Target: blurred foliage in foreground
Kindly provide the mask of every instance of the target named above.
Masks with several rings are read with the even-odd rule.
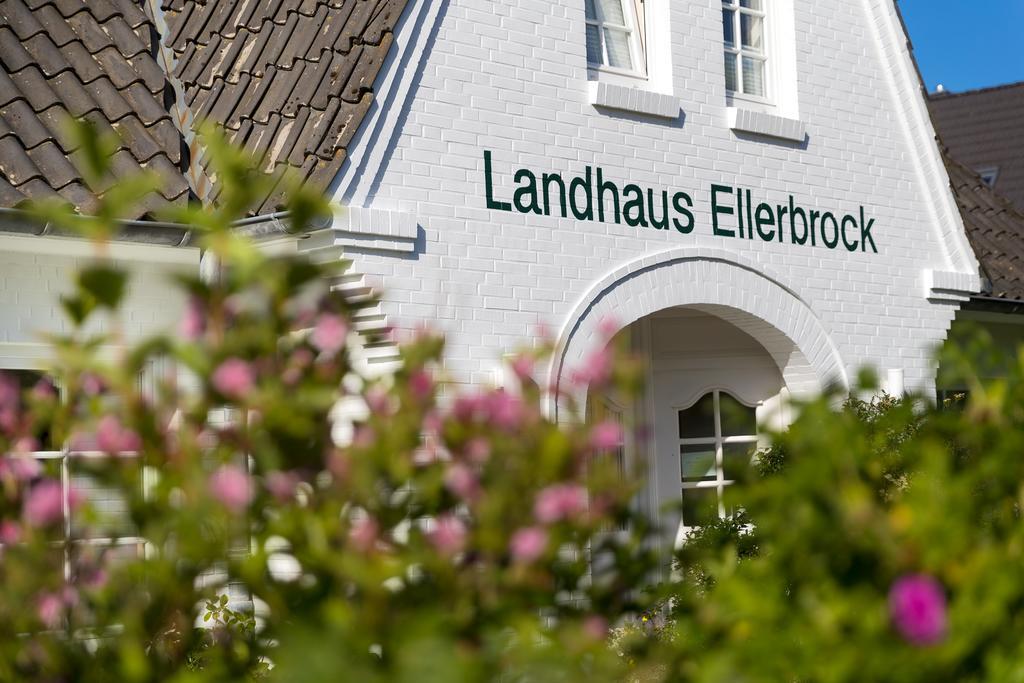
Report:
[[[103,256],[116,206],[83,223],[99,249],[64,302],[72,332],[54,337],[50,379],[25,389],[0,376],[0,680],[71,681],[601,681],[1023,681],[1024,529],[1021,518],[1024,429],[1024,356],[999,382],[976,381],[969,360],[951,353],[945,365],[957,370],[971,394],[957,409],[938,410],[919,398],[848,401],[837,411],[834,395],[805,405],[737,490],[743,513],[703,529],[670,554],[660,550],[671,535],[630,505],[641,482],[624,478],[607,455],[623,440],[619,424],[555,425],[545,417],[543,367],[552,343],[542,339],[510,361],[513,387],[460,391],[443,387],[441,338],[413,334],[401,347],[403,365],[392,377],[365,376],[351,359],[352,304],[328,285],[339,265],[269,257],[230,230],[245,196],[263,182],[238,155],[213,142],[215,168],[224,187],[219,208],[185,211],[174,217],[197,226],[201,246],[220,260],[219,277],[179,279],[190,303],[178,334],[146,339],[112,358],[101,350],[124,347],[116,323],[94,332],[96,316],[116,318],[127,283],[123,269]],[[114,524],[77,492],[60,485],[65,473],[32,457],[45,443],[63,445],[66,464],[123,500],[128,520]],[[640,373],[634,361],[600,352],[574,373],[580,383],[634,393]],[[294,229],[301,230],[325,207],[296,187],[289,207]],[[141,393],[138,376],[163,367],[154,392]],[[91,144],[97,174],[104,173],[103,144]],[[83,225],[50,206],[46,218]],[[138,539],[142,553],[121,553],[128,538]],[[353,423],[336,409],[340,401],[360,415]],[[106,539],[80,546],[66,536]]]

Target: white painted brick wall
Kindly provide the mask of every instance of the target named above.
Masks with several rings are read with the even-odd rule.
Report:
[[[0,348],[4,344],[36,344],[41,342],[40,333],[68,332],[70,328],[59,305],[59,295],[73,291],[74,273],[90,259],[83,255],[60,255],[53,253],[54,241],[44,238],[0,238]],[[191,249],[195,254],[195,263],[159,263],[120,259],[118,263],[133,272],[120,321],[120,328],[128,340],[138,339],[161,330],[174,329],[184,309],[184,301],[169,284],[173,272],[198,272],[198,253]],[[96,317],[97,329],[108,329],[109,318],[104,314]],[[4,240],[20,242],[18,250],[3,248]]]
[[[739,137],[729,128],[723,75],[721,13],[719,0],[664,0],[670,7],[671,51],[655,58],[672,59],[672,96],[686,115],[676,122],[593,107],[585,62],[583,0],[451,0],[441,11],[435,42],[420,64],[421,71],[399,125],[380,131],[390,150],[351,193],[365,195],[365,205],[415,215],[427,238],[422,253],[405,258],[350,252],[358,270],[379,276],[386,293],[385,308],[400,325],[427,321],[449,333],[449,368],[459,380],[486,376],[502,353],[532,340],[538,323],[557,330],[595,281],[641,255],[678,247],[707,247],[729,251],[774,271],[813,309],[850,373],[863,364],[904,369],[908,386],[926,387],[932,381],[931,350],[945,335],[956,306],[925,299],[924,271],[957,271],[943,234],[951,226],[927,206],[946,182],[925,186],[913,159],[921,153],[907,131],[919,124],[898,112],[898,99],[920,96],[892,78],[894,57],[903,47],[886,43],[885,0],[794,0],[799,114],[809,136],[806,147],[767,138]],[[616,184],[687,191],[694,198],[697,227],[691,234],[486,210],[482,151],[493,150],[498,198],[511,200],[511,173],[518,168],[561,172],[566,178],[582,173],[585,165],[600,166]],[[862,204],[875,222],[878,255],[713,236],[711,226],[709,186],[714,183],[750,188],[759,200],[784,203],[792,193],[805,208],[850,212]],[[751,307],[779,307],[780,301],[756,301],[756,293],[747,293]]]

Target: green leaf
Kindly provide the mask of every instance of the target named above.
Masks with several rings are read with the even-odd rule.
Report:
[[[123,271],[106,264],[98,264],[89,267],[79,273],[78,279],[80,288],[86,292],[100,305],[113,310],[118,307],[125,293],[127,281],[127,274]]]
[[[70,319],[74,322],[76,326],[81,326],[96,308],[95,300],[77,296],[72,297],[66,296],[61,296],[60,301],[62,307]]]

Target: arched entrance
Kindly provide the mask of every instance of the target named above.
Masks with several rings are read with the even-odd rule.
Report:
[[[648,425],[649,440],[626,445],[626,461],[642,458],[650,480],[642,503],[653,514],[682,501],[682,513],[666,520],[666,528],[683,533],[710,517],[729,514],[728,490],[734,468],[748,466],[761,430],[781,428],[787,418],[782,408],[787,395],[811,396],[833,383],[848,388],[846,371],[827,332],[809,305],[776,277],[732,255],[710,249],[676,249],[626,264],[595,285],[581,300],[563,330],[551,369],[553,383],[573,393],[578,406],[587,403],[587,387],[570,387],[567,377],[590,353],[607,341],[607,320],[616,321],[620,337],[648,362],[649,372],[646,394],[636,407],[635,422]],[[606,404],[603,410],[623,410],[619,397],[589,397]],[[559,420],[574,419],[558,406],[553,406]]]

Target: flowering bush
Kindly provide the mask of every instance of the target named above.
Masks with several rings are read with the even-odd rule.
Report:
[[[939,412],[914,399],[871,404],[853,401],[837,412],[831,396],[799,407],[801,415],[736,490],[743,513],[697,532],[671,559],[656,552],[664,532],[630,506],[640,486],[603,455],[623,440],[619,424],[553,424],[541,407],[555,398],[540,371],[552,345],[545,338],[510,361],[511,386],[458,391],[444,384],[442,339],[425,332],[409,333],[400,346],[401,366],[390,376],[369,376],[352,358],[354,303],[329,285],[344,266],[267,255],[231,230],[234,219],[268,181],[211,137],[220,194],[217,207],[182,211],[173,218],[196,226],[202,248],[220,264],[215,277],[178,279],[188,303],[177,332],[126,345],[116,322],[128,275],[104,254],[118,204],[149,187],[144,177],[110,194],[95,219],[70,218],[51,206],[39,210],[78,228],[97,244],[97,259],[84,266],[64,304],[73,331],[49,337],[54,352],[48,378],[28,387],[0,374],[0,680],[77,681],[351,680],[356,681],[1010,681],[1023,679],[1024,531],[1021,524],[1024,373],[1019,367],[995,385],[980,382],[955,358],[972,392],[962,410]],[[635,362],[604,349],[570,374],[573,382],[595,389],[635,390],[640,372]],[[296,187],[288,204],[293,229],[302,230],[324,206]],[[71,484],[83,477],[120,504],[117,519]],[[99,176],[106,170],[105,141],[94,135],[81,141]],[[33,452],[61,447],[61,457],[38,459]],[[165,367],[145,391],[137,379]]]
[[[177,281],[189,303],[176,333],[145,339],[112,358],[103,349],[125,347],[116,319],[128,277],[117,263],[103,257],[114,207],[104,207],[96,220],[69,217],[48,206],[46,218],[82,228],[97,244],[97,259],[82,268],[75,291],[63,300],[74,329],[50,338],[55,352],[47,381],[22,393],[12,377],[0,375],[0,473],[3,546],[0,564],[0,680],[231,680],[271,676],[280,680],[441,681],[541,678],[617,680],[626,663],[605,646],[608,629],[621,615],[645,608],[641,587],[654,565],[639,536],[610,535],[606,530],[632,522],[629,502],[636,488],[599,455],[623,438],[617,424],[556,426],[540,410],[547,391],[538,372],[551,341],[543,341],[512,360],[513,386],[438,395],[443,383],[441,338],[423,332],[407,335],[396,374],[377,378],[364,373],[350,357],[354,303],[329,285],[345,266],[268,256],[232,231],[233,211],[262,181],[232,152],[221,150],[216,171],[223,184],[218,207],[177,215],[200,230],[200,245],[221,264],[216,277],[184,276]],[[127,528],[100,531],[108,521],[82,492],[61,486],[67,475],[32,458],[42,439],[68,448],[66,464],[122,503]],[[615,366],[604,351],[579,371],[604,385],[635,382],[633,364]],[[324,207],[297,188],[288,207],[295,230]],[[142,393],[138,378],[155,367],[171,369],[155,377],[156,392]],[[96,317],[112,321],[97,334]],[[96,172],[104,171],[104,157],[95,155]],[[78,543],[102,535],[103,543]]]

